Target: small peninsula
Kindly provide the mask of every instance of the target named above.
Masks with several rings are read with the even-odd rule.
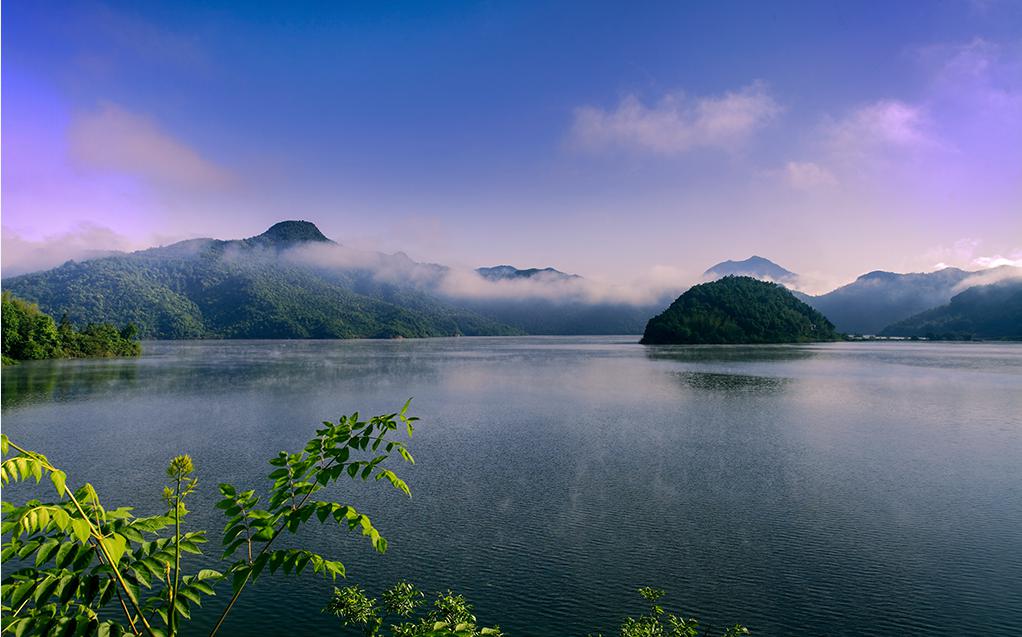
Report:
[[[679,297],[662,313],[649,320],[641,341],[644,344],[758,344],[832,341],[840,338],[833,325],[825,316],[798,299],[783,286],[744,276],[727,276],[716,281],[694,286]]]
[[[19,361],[58,358],[87,358],[132,357],[141,355],[141,346],[137,339],[137,328],[130,322],[120,329],[109,323],[92,323],[79,330],[72,325],[65,315],[58,324],[51,316],[41,311],[37,305],[13,296],[10,292],[4,291],[2,295],[2,365],[15,364]]]

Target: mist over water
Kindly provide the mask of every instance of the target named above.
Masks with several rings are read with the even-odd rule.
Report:
[[[399,468],[414,492],[411,500],[380,484],[338,483],[333,494],[367,512],[391,543],[386,555],[376,555],[362,538],[328,525],[307,528],[310,548],[345,561],[349,580],[375,592],[403,577],[428,590],[451,588],[473,600],[480,620],[519,636],[555,637],[613,631],[620,619],[643,608],[634,588],[652,584],[668,589],[667,605],[715,625],[741,621],[759,635],[1015,634],[1022,630],[1022,345],[870,343],[751,347],[642,347],[631,337],[528,337],[391,341],[147,342],[141,360],[40,361],[3,369],[3,428],[17,442],[49,455],[76,482],[92,481],[108,506],[136,504],[140,515],[158,511],[165,463],[175,453],[191,453],[201,481],[188,524],[211,531],[206,553],[216,557],[223,519],[214,508],[217,481],[262,489],[268,459],[281,449],[298,450],[320,421],[359,409],[364,416],[395,410],[410,396],[421,424],[410,445],[418,464]],[[320,613],[334,584],[308,574],[300,578],[265,578],[243,596],[227,627],[235,634],[289,635],[339,631],[337,620]],[[197,611],[196,632],[212,622],[226,600],[223,592]]]

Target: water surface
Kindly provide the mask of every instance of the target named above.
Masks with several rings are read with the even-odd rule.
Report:
[[[422,422],[411,444],[418,464],[401,468],[414,493],[410,500],[380,484],[340,484],[335,495],[369,513],[392,545],[386,556],[373,553],[365,541],[329,525],[306,530],[310,547],[346,562],[349,580],[374,591],[404,577],[429,590],[452,588],[474,601],[480,618],[518,636],[556,637],[613,631],[620,618],[643,607],[633,589],[646,584],[668,588],[667,604],[715,625],[741,620],[758,635],[901,635],[1022,634],[1022,346],[990,344],[861,343],[773,347],[643,347],[632,337],[528,337],[390,341],[148,342],[141,360],[34,362],[3,370],[3,431],[23,444],[46,453],[75,480],[93,482],[109,506],[134,503],[142,514],[158,511],[165,462],[178,452],[193,454],[201,480],[189,523],[216,536],[224,523],[214,508],[217,481],[260,488],[272,454],[300,447],[320,422],[357,409],[366,415],[396,410],[409,396]],[[334,584],[308,576],[262,580],[244,596],[227,626],[232,634],[287,635],[339,631],[337,621],[320,612]],[[199,635],[226,601],[222,596],[197,613],[193,628]]]

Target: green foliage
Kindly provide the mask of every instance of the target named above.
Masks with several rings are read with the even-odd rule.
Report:
[[[694,286],[674,301],[668,309],[648,322],[641,342],[647,344],[740,344],[809,342],[835,340],[839,337],[830,321],[820,313],[797,299],[783,286],[742,276],[728,276],[713,282]]]
[[[14,297],[6,290],[2,295],[2,313],[0,317],[2,321],[2,354],[12,360],[34,360],[64,356],[60,336],[53,318],[41,312],[37,306]]]
[[[391,623],[387,634],[391,637],[501,637],[502,633],[498,627],[479,627],[471,605],[465,598],[450,591],[437,593],[430,608],[424,608],[426,596],[411,583],[401,581],[382,593],[382,605],[377,599],[369,597],[360,586],[350,586],[335,590],[332,598],[324,610],[339,617],[344,625],[360,629],[364,637],[374,637],[379,634],[388,616],[398,623]]]
[[[417,418],[406,415],[410,401],[398,412],[360,421],[358,413],[341,417],[337,423],[326,422],[299,453],[282,452],[269,462],[274,468],[268,477],[272,485],[264,508],[254,490],[241,491],[229,484],[219,485],[223,498],[217,505],[228,518],[222,538],[224,559],[229,561],[223,573],[206,569],[188,575],[182,572],[182,553],[200,554],[205,531],[182,532],[182,524],[188,514],[186,499],[196,488],[193,462],[186,454],[171,459],[163,492],[168,511],[155,516],[135,517],[130,507],[106,510],[91,484],[72,490],[65,475],[42,455],[22,448],[0,435],[3,459],[0,469],[0,483],[49,479],[58,498],[51,501],[31,500],[18,507],[4,500],[2,525],[4,576],[0,593],[3,617],[2,630],[16,635],[35,634],[117,635],[126,633],[159,636],[178,634],[180,619],[189,620],[192,607],[215,593],[214,584],[230,579],[233,593],[211,634],[217,633],[244,588],[264,571],[298,575],[306,569],[332,579],[345,573],[342,563],[301,548],[273,549],[274,541],[283,533],[296,534],[312,518],[362,533],[378,552],[386,551],[386,542],[368,517],[347,504],[312,498],[341,478],[383,481],[409,496],[408,485],[384,465],[393,453],[409,463],[414,460],[404,444],[388,437],[399,429],[411,437]]]
[[[106,510],[91,483],[72,490],[64,473],[52,465],[45,456],[21,448],[2,436],[0,442],[4,458],[0,467],[0,481],[5,484],[33,479],[39,484],[46,476],[56,492],[57,499],[45,502],[33,499],[18,507],[4,500],[2,532],[6,539],[2,556],[5,575],[0,589],[3,617],[2,629],[16,635],[33,634],[118,635],[124,633],[166,635],[171,606],[165,579],[178,552],[200,553],[199,545],[206,541],[204,532],[187,533],[165,538],[160,534],[175,522],[171,513],[136,518],[129,507]],[[202,598],[215,594],[210,584],[222,577],[217,571],[205,570],[181,579],[178,584],[179,597],[172,601],[177,614],[188,617],[191,604],[201,604]],[[109,618],[106,607],[120,608],[124,616],[124,623]]]
[[[665,590],[648,587],[638,589],[639,594],[650,604],[646,614],[627,618],[622,625],[619,632],[620,637],[710,637],[715,634],[724,637],[738,637],[751,634],[747,628],[737,624],[718,631],[700,627],[698,620],[667,612],[657,603],[666,594]]]
[[[5,291],[2,295],[2,336],[4,364],[20,360],[32,360],[69,357],[73,358],[127,356],[138,356],[141,352],[141,345],[135,340],[138,328],[129,323],[120,330],[109,324],[90,324],[80,331],[75,330],[65,314],[58,327],[51,316],[42,312],[36,304],[26,302]]]

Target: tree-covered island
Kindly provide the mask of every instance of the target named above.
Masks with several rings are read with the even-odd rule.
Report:
[[[758,344],[832,341],[840,338],[833,325],[825,316],[797,298],[783,286],[744,276],[727,276],[716,281],[694,286],[679,297],[662,313],[649,320],[641,341],[644,344]]]

